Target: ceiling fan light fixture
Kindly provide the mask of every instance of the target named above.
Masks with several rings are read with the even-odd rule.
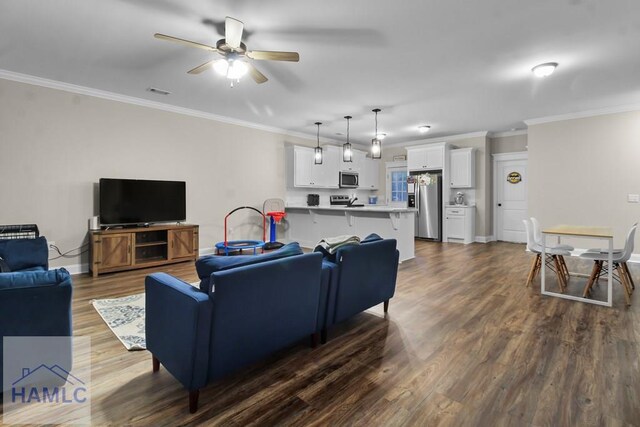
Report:
[[[234,60],[220,59],[213,64],[213,68],[216,73],[222,76],[233,80],[237,80],[246,75],[249,69],[248,65],[244,61],[238,60]]]
[[[347,121],[347,140],[345,144],[343,144],[343,162],[352,162],[352,146],[349,139],[350,131],[349,120],[353,117],[351,116],[346,116],[344,117]]]
[[[377,116],[381,109],[377,108],[372,110],[375,114],[375,130],[374,134],[376,137],[372,139],[371,154],[373,159],[381,159],[382,149],[381,144],[382,146],[382,141],[378,137],[379,133],[378,132],[377,120]]]
[[[550,63],[546,63],[540,64],[532,68],[532,70],[531,70],[536,76],[541,78],[550,76],[554,72],[558,65],[558,63],[554,62],[548,62]]]
[[[314,123],[317,127],[317,145],[315,149],[314,150],[314,164],[317,165],[321,165],[323,161],[323,149],[320,147],[319,142],[319,132],[320,126],[323,123],[319,122]]]
[[[422,125],[417,127],[420,133],[426,133],[431,130],[429,129],[432,128],[428,125]]]

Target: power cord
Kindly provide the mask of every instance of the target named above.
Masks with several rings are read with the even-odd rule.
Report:
[[[89,251],[89,242],[79,247],[70,250],[63,253],[56,245],[49,244],[49,248],[57,252],[59,255],[55,257],[49,259],[49,261],[54,260],[61,258],[71,258],[76,257]],[[71,252],[80,251],[81,252],[75,253]]]

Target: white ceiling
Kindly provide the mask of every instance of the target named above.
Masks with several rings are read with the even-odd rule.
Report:
[[[282,129],[315,135],[314,121],[324,122],[321,135],[339,140],[347,127],[343,115],[352,115],[352,138],[363,143],[373,137],[373,108],[380,107],[379,130],[388,134],[387,143],[419,139],[417,125],[431,124],[430,137],[481,131],[502,131],[525,127],[524,119],[640,103],[640,0],[452,0],[444,1],[322,0],[221,1],[137,0],[1,0],[0,5],[0,69],[17,72],[179,106]],[[271,81],[257,86],[248,76],[232,90],[226,80],[213,74],[187,75],[186,71],[210,59],[214,54],[152,38],[155,31],[212,45],[222,36],[210,22],[222,22],[227,14],[245,22],[245,41],[249,49],[299,51],[300,63],[254,61],[256,65]],[[551,61],[560,62],[555,74],[545,79],[536,79],[530,71],[533,65]],[[150,85],[173,92],[166,97],[145,91]]]

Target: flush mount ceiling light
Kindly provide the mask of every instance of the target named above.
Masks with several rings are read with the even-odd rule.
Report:
[[[381,159],[381,151],[382,153],[381,145],[382,141],[378,137],[377,115],[382,110],[378,108],[372,110],[375,114],[375,130],[374,135],[377,135],[372,140],[371,154],[373,159]]]
[[[546,63],[538,65],[534,67],[533,67],[531,71],[538,77],[545,77],[549,76],[554,72],[558,65],[558,63],[554,62],[548,62],[550,63]]]
[[[352,162],[352,145],[350,144],[349,135],[350,131],[349,126],[349,120],[353,117],[351,116],[346,116],[344,117],[347,121],[347,140],[345,144],[343,144],[343,162]]]
[[[319,122],[314,123],[317,127],[317,147],[315,148],[314,163],[315,165],[319,165],[322,164],[323,160],[323,151],[321,147],[319,145],[319,132],[320,126],[323,123]]]
[[[431,127],[428,125],[422,125],[417,127],[420,133],[425,133],[429,131]]]

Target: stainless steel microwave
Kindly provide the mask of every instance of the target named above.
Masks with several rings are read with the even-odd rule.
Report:
[[[339,172],[339,188],[357,188],[359,185],[359,177],[357,172]]]

